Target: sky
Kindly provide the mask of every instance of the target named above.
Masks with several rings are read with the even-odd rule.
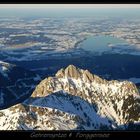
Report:
[[[8,16],[25,17],[71,17],[75,16],[79,17],[90,16],[124,16],[128,17],[129,16],[133,17],[138,16],[139,18],[140,8],[140,4],[0,4],[0,17]]]
[[[140,4],[0,4],[0,8],[14,8],[18,9],[25,8],[36,8],[34,9],[39,8],[140,8]]]

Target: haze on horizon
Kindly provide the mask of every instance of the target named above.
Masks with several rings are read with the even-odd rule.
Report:
[[[139,12],[140,14],[140,4],[117,4],[75,4],[33,4],[5,4],[1,4],[0,7],[0,17],[23,17],[89,17],[93,16],[100,17],[104,16],[119,17],[140,17]]]

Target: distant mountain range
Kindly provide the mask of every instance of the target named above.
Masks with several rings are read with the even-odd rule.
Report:
[[[91,73],[87,70],[79,69],[73,65],[69,65],[66,69],[61,69],[56,73],[54,77],[49,77],[43,80],[38,84],[33,92],[26,90],[26,82],[28,83],[27,77],[30,77],[30,90],[32,90],[31,82],[35,86],[35,82],[40,78],[32,73],[23,70],[19,73],[23,76],[19,78],[17,73],[11,70],[15,68],[19,70],[18,66],[14,66],[6,63],[1,64],[1,75],[3,79],[10,78],[9,72],[13,72],[13,77],[16,76],[16,80],[19,79],[25,79],[25,82],[21,85],[17,84],[13,86],[13,87],[19,100],[22,97],[17,95],[26,95],[30,93],[31,96],[25,100],[20,103],[6,109],[0,110],[0,130],[78,130],[126,130],[130,129],[136,130],[140,130],[140,95],[138,90],[136,86],[132,82],[124,81],[119,81],[115,80],[109,81],[103,79],[98,76]],[[7,96],[9,98],[7,94],[9,93],[12,95],[13,92],[4,92],[4,89],[0,91],[1,97],[1,105],[2,103],[2,97],[5,95],[1,93],[5,93]],[[10,86],[14,84],[8,82],[6,86],[5,84],[5,88]],[[5,71],[5,68],[2,67],[8,65],[8,70],[10,71]],[[11,98],[13,103],[17,98]],[[20,89],[19,94],[16,88]],[[30,74],[28,76],[24,73]]]

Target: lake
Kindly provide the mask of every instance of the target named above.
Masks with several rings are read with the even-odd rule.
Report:
[[[117,38],[112,36],[103,35],[99,35],[97,36],[91,36],[89,37],[85,40],[79,44],[80,48],[84,49],[84,50],[96,53],[97,52],[101,53],[103,52],[112,51],[112,47],[110,46],[114,46],[124,44],[126,45],[128,43],[122,39]]]

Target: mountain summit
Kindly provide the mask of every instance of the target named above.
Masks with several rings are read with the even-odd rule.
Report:
[[[0,128],[5,129],[38,129],[45,130],[49,129],[54,130],[69,130],[74,129],[95,130],[126,129],[140,129],[140,95],[136,86],[132,82],[124,81],[119,81],[115,80],[109,81],[89,72],[88,70],[79,69],[73,65],[69,65],[67,68],[59,70],[54,77],[49,77],[41,81],[36,87],[31,97],[22,103],[9,108],[5,110],[0,111],[1,115],[0,120]],[[4,124],[2,120],[8,119],[16,123],[14,125],[8,124]],[[9,116],[8,114],[12,114]]]
[[[55,77],[49,77],[43,80],[36,88],[32,95],[32,97],[44,97],[54,92],[57,92],[61,90],[68,93],[68,94],[80,97],[84,100],[92,104],[96,105],[98,109],[97,111],[101,116],[109,118],[114,121],[119,125],[128,124],[126,123],[137,121],[140,119],[140,108],[139,104],[140,102],[139,98],[140,96],[138,90],[135,85],[132,82],[124,81],[121,82],[116,80],[108,81],[99,77],[99,76],[92,74],[87,70],[79,69],[72,65],[69,65],[66,69],[62,69],[57,72]]]
[[[86,80],[84,81],[89,81],[89,82],[93,80],[94,79],[92,74],[87,70],[84,71],[79,69],[80,68],[77,68],[73,65],[69,65],[65,70],[63,69],[59,70],[56,74],[57,79],[58,78],[62,78],[66,77],[70,78],[79,79],[83,76],[83,78]]]

